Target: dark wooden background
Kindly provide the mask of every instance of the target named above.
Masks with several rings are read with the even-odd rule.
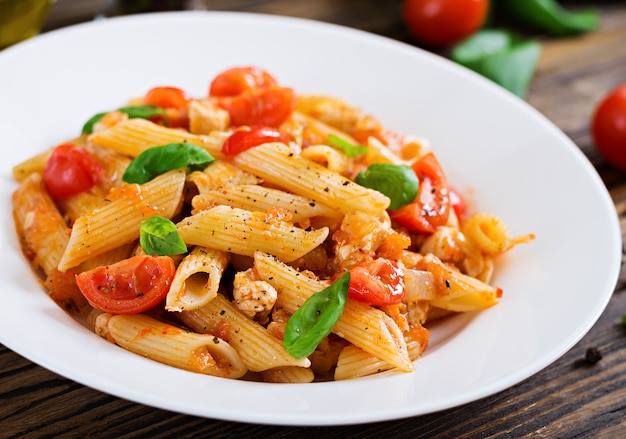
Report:
[[[429,415],[393,421],[351,426],[309,428],[244,424],[192,417],[143,406],[96,391],[54,374],[0,345],[0,438],[21,437],[239,437],[292,438],[316,436],[327,438],[356,438],[401,437],[424,438],[507,437],[572,438],[602,437],[613,438],[626,437],[626,326],[621,324],[621,316],[626,312],[625,273],[622,269],[617,287],[607,308],[592,330],[565,355],[544,370],[511,388],[479,401]],[[620,216],[622,229],[626,231],[626,175],[609,167],[595,151],[589,133],[589,120],[594,107],[609,90],[626,80],[626,1],[569,1],[563,0],[562,5],[574,9],[592,5],[598,8],[602,17],[601,30],[578,37],[554,39],[537,36],[542,42],[542,55],[527,100],[559,127],[580,147],[597,169],[610,192]],[[151,3],[163,7],[184,3],[188,7],[206,7],[212,10],[235,10],[311,18],[357,28],[413,44],[401,21],[401,1],[353,0],[322,0],[304,1],[218,0],[170,2],[164,0]],[[108,1],[104,0],[81,1],[60,0],[44,29],[49,30],[93,18],[93,10]],[[598,348],[603,358],[593,365],[584,359],[588,348]],[[132,8],[139,9],[143,2],[130,2]],[[109,8],[104,14],[117,13]]]

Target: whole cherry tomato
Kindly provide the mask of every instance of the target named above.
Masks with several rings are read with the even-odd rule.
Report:
[[[146,105],[153,105],[165,109],[181,109],[186,108],[191,98],[185,91],[177,87],[165,86],[159,86],[151,89],[147,92],[143,99],[143,103]]]
[[[256,67],[235,67],[224,71],[217,75],[211,83],[209,91],[209,96],[215,97],[232,96],[238,95],[248,90],[256,88],[268,88],[278,84],[274,77],[264,70]]]
[[[227,155],[234,155],[251,148],[269,142],[276,142],[289,143],[289,138],[284,134],[273,128],[264,126],[245,126],[233,132],[225,141],[222,147],[222,152]]]
[[[47,191],[53,199],[58,200],[89,191],[98,181],[103,171],[103,166],[94,156],[85,149],[76,147],[71,143],[66,143],[56,147],[46,163],[43,175],[43,182]]]
[[[489,0],[405,0],[403,4],[403,17],[406,25],[412,36],[421,42],[434,47],[443,47],[452,45],[468,37],[481,28],[487,17],[489,10]]]
[[[598,104],[592,117],[591,126],[591,132],[596,146],[599,151],[606,160],[615,167],[626,171],[626,82],[614,89]]]
[[[292,88],[274,86],[269,88],[257,88],[247,90],[235,96],[229,96],[217,98],[217,105],[229,112],[231,119],[231,124],[235,126],[248,125],[263,125],[276,127],[282,123],[292,114],[296,107],[296,95]]]
[[[379,258],[372,261],[360,263],[354,267],[350,269],[350,280],[348,290],[348,296],[352,298],[369,304],[373,306],[380,306],[396,304],[401,302],[404,296],[405,288],[403,274],[395,262],[383,258]]]
[[[111,265],[103,266],[76,275],[76,282],[81,292],[92,305],[101,310],[113,314],[134,314],[146,311],[157,305],[164,299],[168,292],[175,273],[175,266],[173,260],[167,256],[135,256]]]

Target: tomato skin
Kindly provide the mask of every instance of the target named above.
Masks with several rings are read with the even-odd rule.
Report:
[[[487,17],[489,10],[489,0],[404,0],[402,13],[404,21],[411,35],[421,42],[434,47],[443,47],[453,45],[468,37],[481,28]]]
[[[80,193],[89,191],[99,180],[103,172],[103,166],[93,155],[83,148],[77,148],[71,143],[66,143],[56,147],[48,160],[44,169],[43,182],[47,191],[54,200],[60,200]]]
[[[167,256],[144,256],[132,257],[114,264],[100,267],[76,275],[76,282],[81,292],[90,303],[97,308],[112,314],[134,314],[146,311],[161,303],[167,294],[175,273],[175,266],[173,260]]]
[[[143,103],[146,105],[153,105],[160,108],[167,109],[178,109],[178,110],[186,108],[191,98],[185,91],[177,87],[165,86],[159,86],[151,89],[147,92],[143,99]]]
[[[402,272],[396,263],[387,259],[379,258],[372,261],[360,263],[350,269],[350,281],[348,289],[348,296],[356,300],[367,303],[373,306],[382,306],[400,303],[404,297],[404,278]]]
[[[264,70],[253,66],[236,67],[223,71],[214,78],[210,85],[209,96],[214,97],[236,96],[248,90],[259,88],[269,88],[277,85],[277,81],[274,77]]]
[[[446,177],[438,161],[433,153],[428,153],[417,160],[412,166],[420,182],[418,195],[413,202],[397,210],[389,211],[390,219],[414,232],[433,233],[437,227],[447,224],[451,205],[449,190]]]
[[[262,126],[246,126],[240,128],[235,131],[227,138],[222,147],[222,152],[228,156],[234,155],[251,148],[269,142],[280,142],[288,144],[289,140],[288,136],[270,127]]]
[[[262,125],[275,127],[280,125],[292,114],[296,107],[296,95],[292,88],[274,86],[276,87],[250,89],[236,96],[230,96],[218,98],[217,101],[218,106],[228,111],[231,118],[231,124],[235,126],[248,125]]]
[[[596,108],[591,121],[591,131],[596,147],[601,154],[610,164],[619,169],[626,171],[626,82],[616,87],[603,98]]]
[[[457,190],[450,186],[448,188],[451,208],[452,207],[458,219],[462,219],[465,214],[467,210],[467,206],[461,194]]]

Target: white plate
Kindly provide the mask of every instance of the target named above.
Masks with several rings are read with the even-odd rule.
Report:
[[[370,422],[424,414],[470,402],[510,387],[544,368],[571,348],[595,323],[608,302],[619,274],[621,236],[613,204],[598,175],[576,146],[542,116],[520,100],[478,76],[443,59],[410,46],[348,28],[303,20],[237,13],[173,13],[112,19],[72,27],[38,37],[0,53],[0,142],[3,152],[0,201],[3,214],[0,232],[0,299],[4,307],[0,324],[0,341],[25,357],[57,373],[88,386],[144,404],[198,416],[257,423],[300,425],[327,425]],[[206,94],[210,78],[225,68],[240,65],[256,65],[268,69],[280,82],[302,92],[341,96],[379,118],[392,129],[428,137],[455,187],[469,194],[481,209],[502,216],[514,235],[536,233],[536,241],[517,248],[499,261],[495,282],[505,290],[501,305],[480,314],[459,316],[435,327],[431,345],[412,374],[389,374],[350,381],[299,385],[278,385],[218,379],[178,370],[135,356],[98,338],[62,312],[44,293],[21,255],[12,220],[10,195],[16,186],[10,175],[13,164],[77,134],[83,122],[96,112],[117,107],[155,85],[177,85],[196,95]]]

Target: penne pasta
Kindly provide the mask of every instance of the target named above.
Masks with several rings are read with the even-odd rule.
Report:
[[[292,261],[303,256],[321,244],[326,238],[328,234],[328,228],[309,231],[296,227],[289,223],[271,218],[267,213],[253,212],[237,208],[225,206],[217,206],[210,209],[201,211],[184,219],[177,225],[180,236],[187,245],[197,245],[216,249],[241,255],[252,256],[257,249],[275,255],[286,261]]]
[[[281,341],[270,335],[264,327],[240,313],[223,295],[219,294],[204,307],[193,310],[181,312],[179,317],[187,325],[197,332],[218,334],[237,350],[249,370],[257,372],[280,367],[294,366],[299,367],[309,367],[311,362],[307,359],[295,359],[285,351]]]
[[[339,210],[343,213],[349,213],[355,210],[360,210],[368,214],[377,215],[383,212],[389,205],[389,199],[381,193],[359,185],[348,179],[312,161],[296,155],[286,145],[279,143],[267,143],[240,153],[233,159],[233,163],[250,173],[261,177],[264,181],[278,186],[299,195],[310,198],[316,201]]]
[[[230,260],[229,254],[221,251],[202,247],[196,247],[180,262],[166,298],[165,309],[173,312],[200,308],[217,296],[222,275]]]
[[[185,179],[185,171],[178,170],[168,172],[142,185],[126,184],[115,190],[109,195],[109,202],[76,220],[66,249],[59,263],[59,270],[63,271],[75,266],[91,258],[116,248],[130,243],[139,238],[139,226],[142,221],[156,215],[171,218],[176,214],[181,204]]]
[[[228,134],[215,132],[210,135],[201,135],[193,134],[177,129],[164,127],[144,119],[135,118],[121,121],[109,128],[96,132],[89,136],[89,141],[104,148],[109,148],[131,157],[135,157],[148,148],[173,143],[188,142],[204,148],[215,158],[224,158],[220,148]]]
[[[166,324],[146,315],[137,314],[131,315],[98,316],[97,322],[106,321],[106,329],[98,329],[99,333],[104,333],[122,347],[132,352],[162,363],[194,372],[226,378],[240,378],[247,372],[247,368],[237,352],[227,342],[211,334],[200,334],[187,331],[172,325]]]

